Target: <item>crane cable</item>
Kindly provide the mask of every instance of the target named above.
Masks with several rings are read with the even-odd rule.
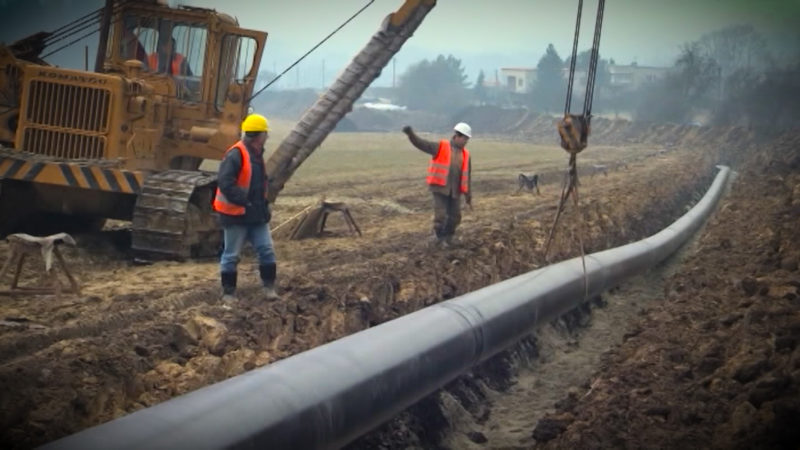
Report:
[[[370,6],[376,0],[371,0],[338,27],[288,67],[264,86],[246,100],[244,104],[249,104],[250,101],[263,92],[263,91],[276,82],[286,73],[298,64],[321,45],[339,31],[351,21],[354,19]]]
[[[587,80],[584,103],[583,115],[590,119],[593,100],[593,95],[599,58],[599,47],[603,21],[605,0],[599,0],[592,47],[590,55],[589,66],[587,72]],[[579,0],[574,38],[569,72],[564,114],[565,116],[570,114],[576,65],[579,34],[582,12],[583,0]]]
[[[594,88],[599,57],[599,48],[604,10],[605,0],[599,0],[592,47],[587,75],[587,82],[582,116],[570,114],[574,81],[583,0],[579,0],[574,38],[567,87],[564,118],[559,124],[559,131],[562,141],[562,147],[570,153],[568,169],[563,182],[562,191],[556,214],[547,239],[544,254],[546,260],[558,221],[569,197],[573,198],[575,206],[579,206],[577,166],[576,162],[577,154],[586,146],[589,130]],[[584,274],[585,291],[588,295],[588,282],[584,257],[583,231],[584,225],[581,216],[578,235]],[[565,134],[575,139],[569,140],[565,139]]]
[[[595,26],[595,31],[592,49],[592,53],[590,59],[589,71],[587,74],[587,85],[585,94],[584,109],[583,115],[591,119],[591,112],[593,101],[593,96],[596,79],[598,62],[599,62],[599,49],[604,11],[605,0],[599,0],[598,8]]]
[[[570,66],[568,80],[564,113],[565,116],[569,114],[571,107],[576,61],[577,49],[579,38],[579,34],[581,21],[583,0],[579,0],[577,16],[574,37],[572,52],[572,56],[570,60]]]
[[[98,26],[102,20],[102,15],[103,7],[66,25],[61,27],[45,38],[45,42],[44,49],[60,41],[61,41],[89,28],[94,29],[55,49],[40,57],[43,59],[52,55],[100,31],[101,28],[92,28]],[[112,14],[117,14],[123,5],[133,0],[122,0],[114,3]]]

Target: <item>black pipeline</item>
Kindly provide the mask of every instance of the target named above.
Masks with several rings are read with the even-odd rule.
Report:
[[[269,365],[53,442],[44,449],[232,448],[308,449],[340,447],[375,427],[531,332],[539,324],[553,319],[584,302],[584,274],[579,257],[521,275],[413,313]],[[680,247],[705,221],[723,192],[729,172],[727,166],[721,168],[706,195],[688,212],[664,230],[641,241],[589,255],[586,260],[589,296],[593,296],[662,261]]]

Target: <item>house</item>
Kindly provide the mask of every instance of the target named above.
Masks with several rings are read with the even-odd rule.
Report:
[[[501,76],[501,83],[508,91],[516,93],[529,93],[536,80],[537,68],[514,67],[500,68]]]
[[[610,76],[609,85],[614,88],[621,89],[636,89],[647,83],[656,81],[664,78],[668,72],[668,68],[645,66],[640,66],[635,62],[629,65],[624,65],[610,64],[608,67]]]

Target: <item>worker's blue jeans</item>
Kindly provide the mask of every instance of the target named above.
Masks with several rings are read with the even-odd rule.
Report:
[[[244,245],[245,241],[249,241],[253,247],[258,257],[259,265],[274,264],[276,261],[273,244],[268,224],[255,224],[251,225],[236,225],[226,226],[223,228],[224,236],[224,248],[220,262],[220,270],[222,273],[231,272],[236,272],[237,265],[240,259],[239,255]]]

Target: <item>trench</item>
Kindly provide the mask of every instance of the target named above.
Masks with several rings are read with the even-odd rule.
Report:
[[[693,251],[696,236],[675,254],[648,272],[633,277],[542,327],[510,348],[437,391],[383,425],[348,445],[345,449],[356,450],[379,448],[517,449],[528,449],[536,444],[533,432],[541,418],[554,411],[558,402],[574,402],[592,386],[592,375],[607,362],[608,353],[625,340],[641,331],[632,324],[655,302],[662,298],[666,282],[678,269],[683,259]]]

